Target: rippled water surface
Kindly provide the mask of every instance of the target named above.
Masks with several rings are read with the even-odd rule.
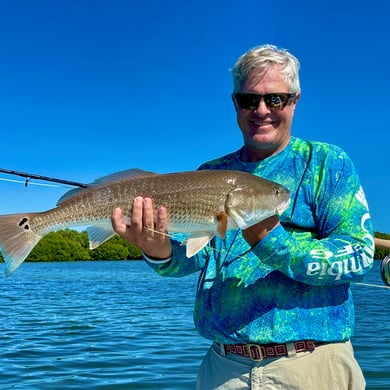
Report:
[[[0,306],[1,312],[0,389],[155,389],[193,389],[199,364],[210,342],[197,335],[192,322],[192,312],[197,276],[178,279],[158,277],[144,262],[65,262],[61,263],[25,263],[9,278],[2,277],[4,265],[0,263]],[[388,312],[390,297],[390,290],[358,285],[353,285],[357,322],[356,335],[353,341],[357,357],[364,371],[369,389],[390,389],[390,324]],[[377,262],[374,270],[366,277],[365,282],[381,285]]]

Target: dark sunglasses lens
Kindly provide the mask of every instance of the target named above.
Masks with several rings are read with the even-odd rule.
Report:
[[[235,98],[238,105],[243,109],[254,110],[258,107],[260,100],[260,96],[255,94],[243,94],[237,93],[236,95],[235,93]]]
[[[284,108],[288,101],[289,97],[287,94],[269,94],[264,96],[266,105],[269,109],[280,109]]]
[[[275,110],[283,109],[287,104],[290,98],[295,97],[295,94],[281,93],[272,93],[264,95],[255,94],[249,93],[237,93],[233,95],[235,99],[240,108],[250,110],[256,110],[258,107],[262,97],[263,97],[266,105],[268,109]]]

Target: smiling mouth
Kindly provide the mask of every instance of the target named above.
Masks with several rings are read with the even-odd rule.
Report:
[[[266,122],[250,121],[256,126],[272,126],[273,122]]]

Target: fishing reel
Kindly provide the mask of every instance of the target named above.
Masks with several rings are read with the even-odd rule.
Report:
[[[390,254],[389,254],[382,260],[380,268],[380,272],[383,282],[386,286],[390,287]]]

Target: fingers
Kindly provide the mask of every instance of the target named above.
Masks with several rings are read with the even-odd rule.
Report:
[[[131,217],[131,221],[130,228],[132,232],[136,235],[142,234],[143,228],[143,213],[144,201],[142,197],[136,197],[133,202],[132,212]]]
[[[159,207],[157,211],[156,231],[163,232],[165,233],[168,222],[168,215],[166,207]]]
[[[154,225],[154,220],[152,200],[149,198],[145,198],[143,201],[143,215],[142,213],[143,228],[146,229],[146,233],[153,235]]]
[[[125,234],[126,230],[126,225],[123,221],[123,212],[121,208],[115,208],[113,211],[111,219],[113,228],[115,232],[122,236]]]
[[[155,214],[151,198],[136,197],[133,202],[132,212],[128,223],[126,223],[126,216],[123,215],[123,211],[119,208],[114,209],[112,216],[112,223],[114,231],[127,240],[136,246],[145,253],[149,254],[153,257],[169,257],[172,250],[169,237],[166,235],[168,220],[168,213],[166,207],[160,207]]]

